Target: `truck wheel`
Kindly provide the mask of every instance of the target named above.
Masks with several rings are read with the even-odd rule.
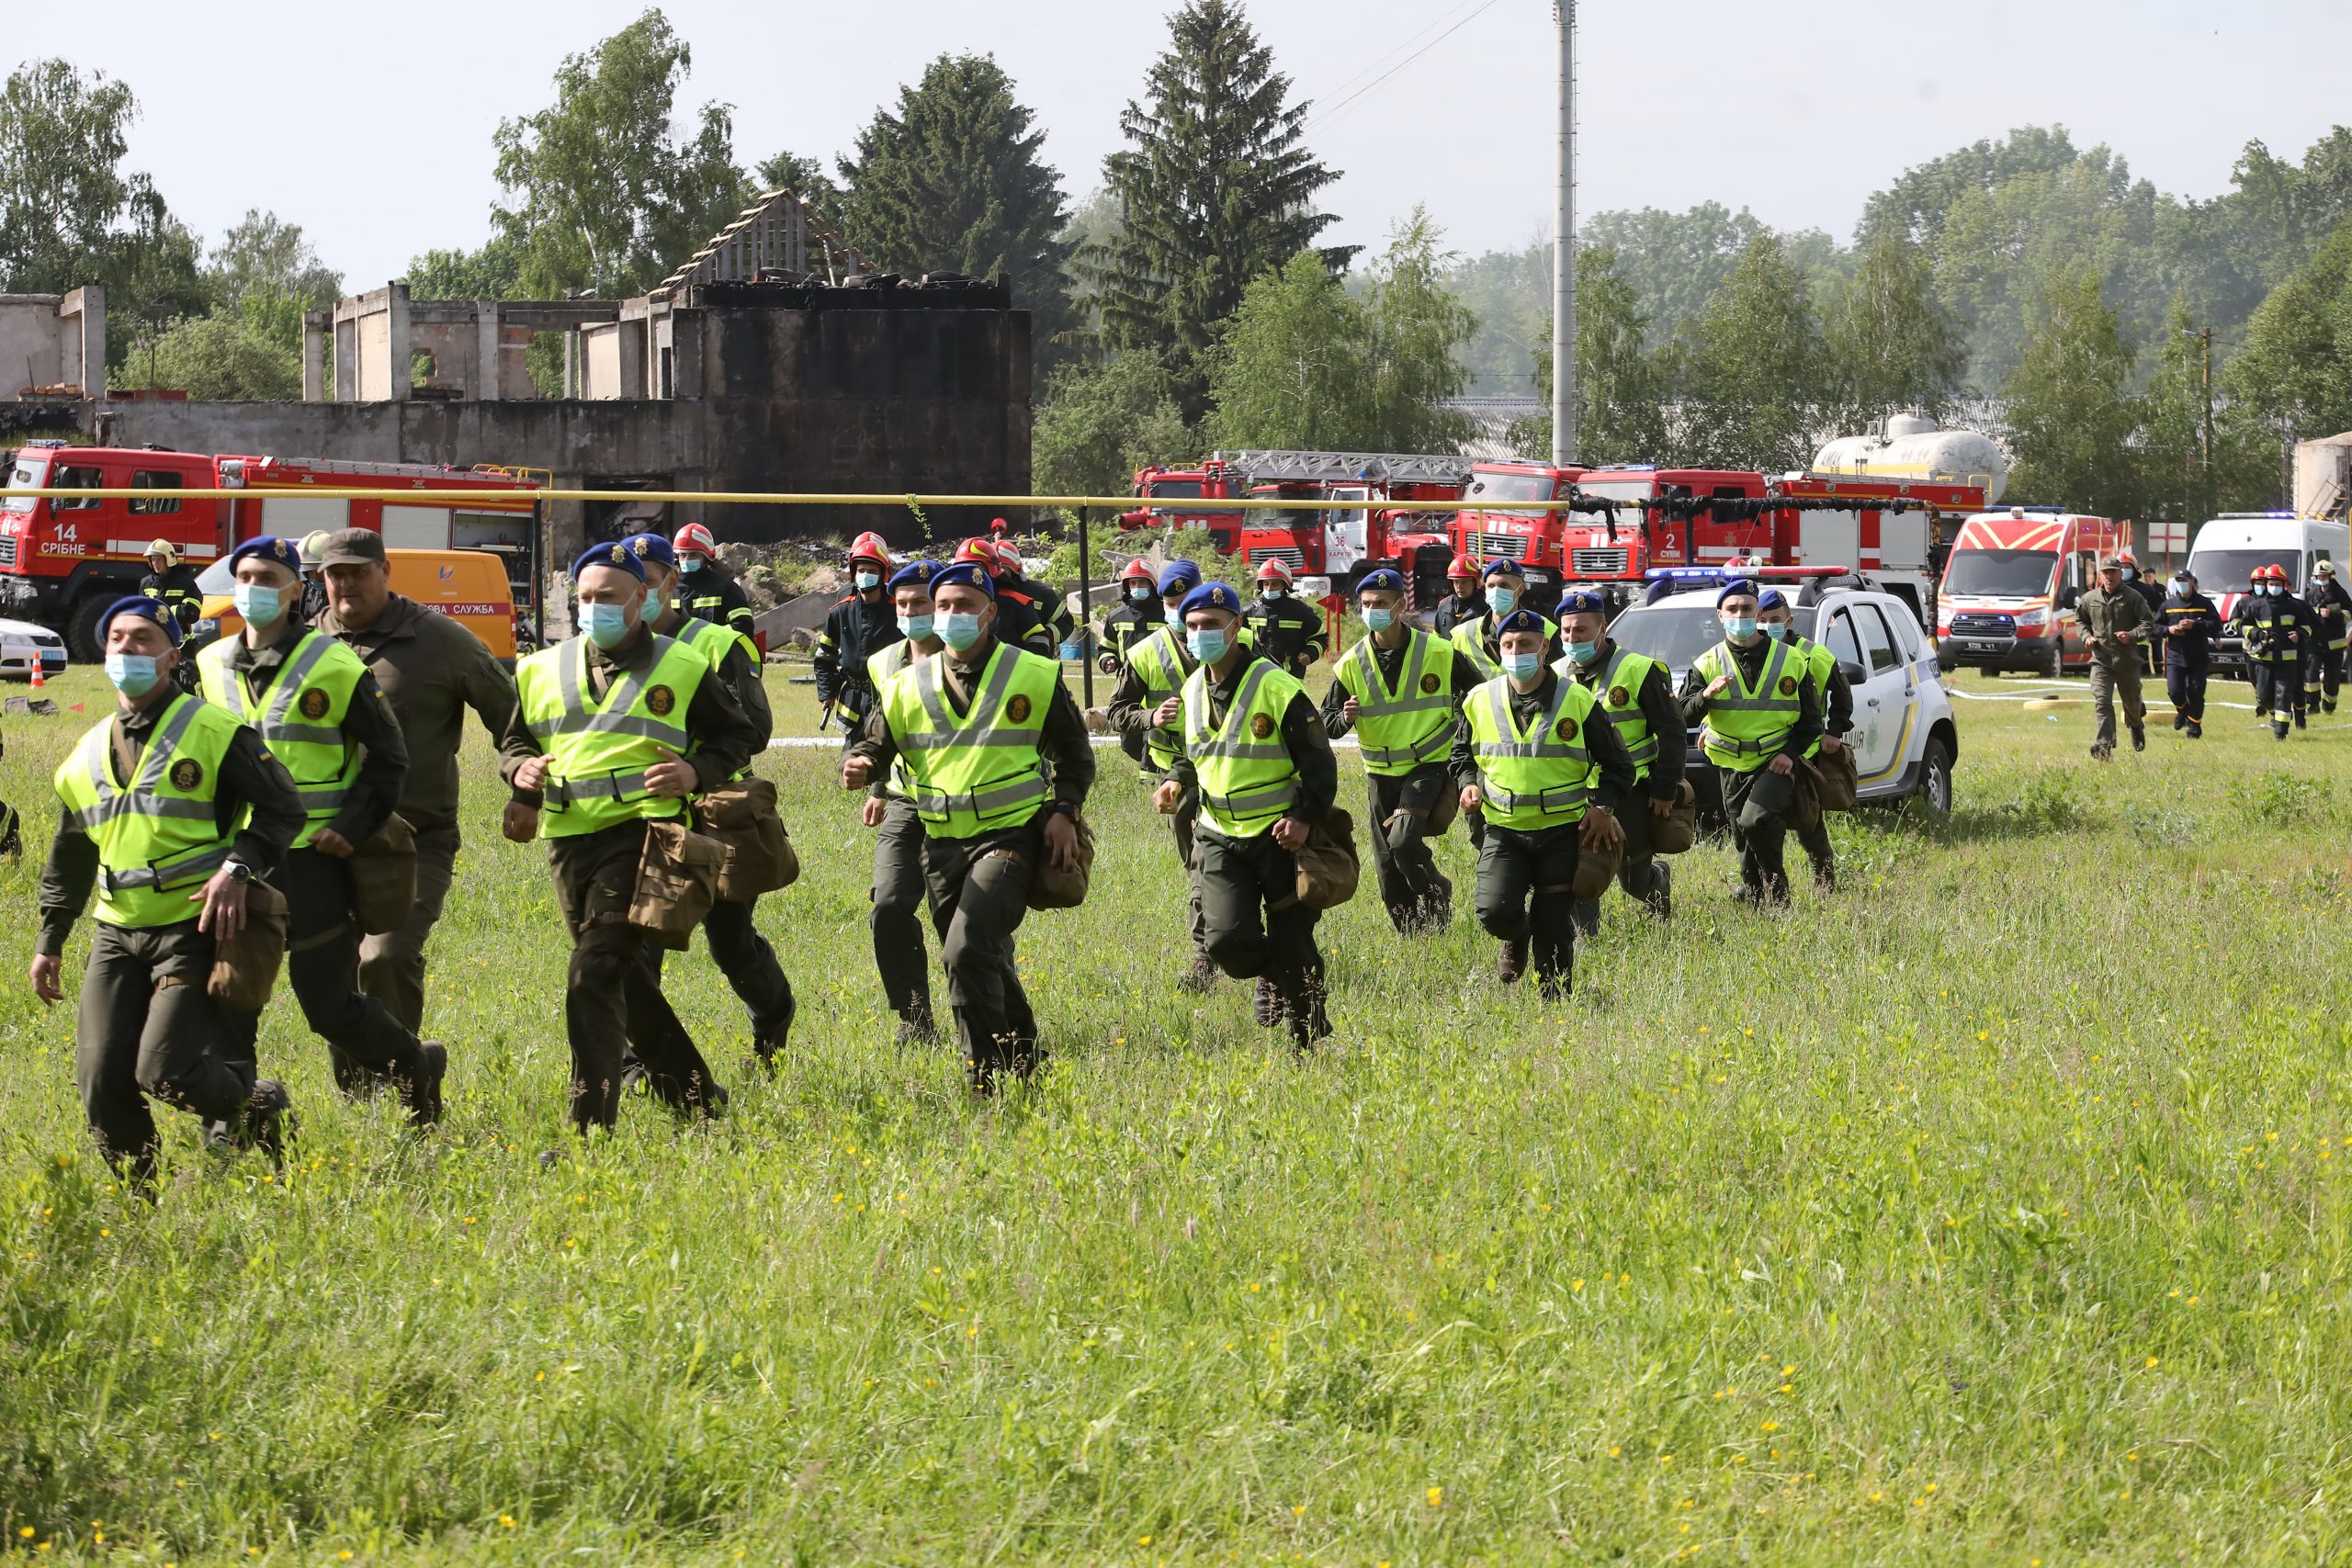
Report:
[[[1937,818],[1949,818],[1952,807],[1953,794],[1951,755],[1942,740],[1931,737],[1925,744],[1921,773],[1915,797]]]
[[[85,595],[75,604],[68,618],[66,628],[66,642],[71,660],[79,663],[97,663],[103,660],[102,622],[105,611],[114,601],[107,591]]]
[[[2061,678],[2064,673],[2063,640],[2053,637],[2051,647],[2043,659],[2041,672],[2044,678],[2053,680]]]

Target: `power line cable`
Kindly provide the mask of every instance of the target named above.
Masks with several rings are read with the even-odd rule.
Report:
[[[1370,83],[1331,106],[1302,127],[1302,135],[1334,118],[1432,49],[1491,7],[1497,0],[1486,0],[1476,9]]]

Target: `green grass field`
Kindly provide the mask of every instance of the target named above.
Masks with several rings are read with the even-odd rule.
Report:
[[[2195,747],[2158,728],[2147,756],[2090,763],[2087,709],[1962,703],[1957,813],[1941,828],[1894,812],[1835,820],[1845,889],[1775,919],[1734,911],[1724,848],[1682,857],[1675,926],[1656,931],[1614,897],[1566,1007],[1495,985],[1459,830],[1440,848],[1464,916],[1443,938],[1400,942],[1370,894],[1323,920],[1338,1035],[1307,1061],[1250,1021],[1247,987],[1186,998],[1180,875],[1131,770],[1105,754],[1093,902],[1027,922],[1021,947],[1055,1063],[1035,1097],[972,1105],[950,1053],[896,1046],[864,925],[870,845],[824,751],[771,753],[807,874],[762,908],[802,998],[790,1064],[771,1082],[748,1070],[745,1019],[699,948],[673,965],[671,993],[736,1092],[728,1120],[691,1131],[632,1102],[617,1137],[582,1147],[565,1131],[561,933],[539,851],[504,844],[481,737],[460,885],[438,937],[429,1032],[451,1043],[450,1119],[434,1136],[403,1135],[395,1106],[343,1104],[287,993],[271,1006],[262,1048],[304,1119],[289,1170],[204,1156],[175,1114],[159,1203],[124,1195],[93,1152],[74,1095],[71,1007],[45,1014],[24,984],[53,765],[85,719],[9,719],[0,789],[28,818],[0,963],[0,1531],[28,1562],[1209,1562],[2318,1563],[2352,1558],[2352,1305],[2346,1261],[2352,1100],[2344,972],[2352,713],[2282,747],[2227,708]],[[812,732],[813,702],[775,672],[784,729]],[[97,679],[79,671],[50,693],[98,708]]]

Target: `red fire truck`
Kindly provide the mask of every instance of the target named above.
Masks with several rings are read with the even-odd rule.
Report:
[[[1214,458],[1195,467],[1152,466],[1136,471],[1132,493],[1151,503],[1120,514],[1122,528],[1166,527],[1170,529],[1204,528],[1211,534],[1220,553],[1231,554],[1243,514],[1237,510],[1216,508],[1213,502],[1247,494],[1248,476],[1230,474],[1222,461]]]
[[[505,560],[519,619],[532,618],[539,566],[533,479],[503,469],[455,469],[427,465],[353,463],[34,443],[16,452],[0,499],[0,608],[61,630],[75,660],[97,659],[96,623],[109,602],[135,590],[145,573],[144,552],[154,538],[169,540],[187,561],[201,568],[246,537],[357,526],[382,532],[391,548],[481,548]],[[318,487],[466,491],[481,499],[421,504],[327,499],[300,493]],[[76,499],[9,494],[29,489],[153,490],[153,496]],[[246,489],[253,496],[225,500],[174,495],[173,491]]]
[[[1561,513],[1511,509],[1505,503],[1570,500],[1585,469],[1531,460],[1499,460],[1475,463],[1462,499],[1484,503],[1479,510],[1459,512],[1448,526],[1453,548],[1483,563],[1500,557],[1519,562],[1529,576],[1531,601],[1546,610],[1556,604],[1560,584],[1569,574]]]

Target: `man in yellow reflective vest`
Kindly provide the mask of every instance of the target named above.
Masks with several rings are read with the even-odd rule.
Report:
[[[1623,841],[1618,812],[1638,785],[1633,760],[1589,686],[1564,677],[1546,661],[1554,639],[1550,623],[1532,609],[1517,609],[1499,617],[1498,657],[1502,671],[1466,694],[1451,750],[1451,770],[1463,809],[1485,819],[1475,901],[1481,925],[1499,941],[1498,976],[1506,985],[1519,981],[1532,961],[1544,998],[1562,1000],[1572,989],[1575,924],[1572,893],[1581,848],[1602,852]]]
[[[1183,685],[1197,664],[1187,649],[1181,608],[1185,597],[1204,581],[1198,565],[1190,559],[1177,558],[1163,568],[1157,583],[1164,622],[1159,630],[1133,641],[1107,707],[1108,721],[1114,734],[1139,739],[1144,748],[1139,773],[1153,784],[1167,775],[1182,751],[1179,722]],[[1186,791],[1169,816],[1174,845],[1188,881],[1187,911],[1193,956],[1190,968],[1176,980],[1180,989],[1199,993],[1211,987],[1219,971],[1206,946],[1198,864],[1194,851],[1198,807],[1197,795]]]
[[[215,641],[198,656],[202,697],[254,728],[293,778],[308,818],[276,881],[288,901],[288,976],[309,1027],[328,1043],[338,1083],[346,1094],[365,1093],[371,1077],[388,1077],[398,1089],[414,1123],[425,1126],[439,1119],[447,1057],[441,1043],[424,1042],[358,983],[360,942],[350,861],[391,816],[404,786],[409,762],[404,737],[367,664],[345,644],[299,620],[303,556],[291,540],[264,536],[242,543],[229,557],[236,611],[244,623],[237,636]]]
[[[1685,773],[1687,729],[1672,692],[1670,672],[1665,664],[1621,647],[1607,635],[1607,602],[1598,593],[1573,591],[1560,602],[1560,633],[1566,654],[1553,668],[1588,689],[1626,750],[1636,772],[1637,785],[1618,818],[1624,835],[1618,886],[1661,921],[1671,917],[1671,880],[1668,863],[1652,853],[1653,833],[1669,814]],[[1596,934],[1600,917],[1599,899],[1577,901],[1574,916],[1579,934]]]
[[[1803,662],[1792,650],[1760,631],[1757,586],[1745,579],[1726,582],[1717,596],[1717,614],[1725,639],[1700,655],[1686,676],[1679,694],[1686,723],[1702,725],[1702,751],[1716,770],[1723,808],[1741,854],[1742,899],[1753,907],[1785,906],[1790,898],[1784,859],[1786,818],[1795,801],[1794,769],[1823,731],[1820,705]]]
[[[923,856],[927,890],[973,1094],[994,1094],[1007,1073],[1026,1081],[1038,1064],[1038,1026],[1014,964],[1014,936],[1025,913],[1032,874],[1049,856],[1057,869],[1073,867],[1078,850],[1077,819],[1096,768],[1084,717],[1062,684],[1059,662],[1002,641],[994,635],[998,589],[984,562],[959,560],[941,570],[930,583],[942,653],[915,661],[891,677],[844,756],[842,787],[866,789],[901,759],[925,838]]]
[[[1814,696],[1822,708],[1823,733],[1807,754],[1808,760],[1821,754],[1835,755],[1847,745],[1846,737],[1854,728],[1851,687],[1830,649],[1795,632],[1792,609],[1779,588],[1764,588],[1758,597],[1758,624],[1767,636],[1784,644],[1804,660]],[[1833,892],[1836,885],[1834,849],[1826,830],[1826,813],[1808,827],[1795,829],[1795,835],[1808,861],[1817,891]]]
[[[869,922],[876,964],[889,1008],[899,1018],[899,1043],[928,1043],[937,1038],[921,916],[925,897],[924,858],[925,835],[903,759],[888,773],[875,780],[860,807],[863,825],[876,829]],[[867,665],[868,682],[877,694],[909,664],[942,652],[930,582],[944,564],[925,558],[908,563],[892,575],[888,585],[900,637],[871,654]]]
[[[102,1153],[142,1187],[153,1178],[159,1139],[147,1098],[195,1112],[212,1141],[258,1144],[277,1157],[290,1103],[279,1083],[256,1077],[252,1015],[229,1015],[207,992],[218,942],[243,930],[248,883],[273,873],[306,820],[292,780],[254,731],[182,690],[172,676],[182,655],[180,622],[160,601],[137,596],[114,603],[98,624],[107,677],[119,694],[115,712],[84,735],[54,775],[62,813],[39,886],[40,926],[28,976],[34,993],[47,1006],[62,999],[61,953],[95,886],[98,891],[96,932],[84,975],[76,1033],[76,1077],[86,1116]]]
[[[1320,714],[1327,735],[1334,739],[1355,733],[1367,773],[1367,825],[1382,901],[1399,933],[1443,931],[1451,919],[1453,885],[1437,866],[1426,835],[1443,794],[1453,789],[1445,763],[1462,696],[1479,682],[1475,669],[1448,641],[1411,625],[1407,616],[1404,581],[1397,570],[1383,568],[1365,574],[1358,583],[1358,604],[1368,635],[1340,657]]]
[[[751,637],[736,628],[688,616],[681,610],[681,579],[671,540],[658,533],[642,533],[622,541],[643,561],[647,576],[647,611],[653,634],[681,641],[702,655],[752,722],[756,737],[753,757],[763,753],[773,733],[772,707],[762,679],[763,662]],[[750,1014],[755,1057],[769,1067],[786,1046],[796,1010],[794,992],[774,949],[756,928],[756,899],[720,898],[716,900],[703,924],[711,957]]]
[[[1486,564],[1483,576],[1487,612],[1482,616],[1455,624],[1449,637],[1457,651],[1471,661],[1482,681],[1499,674],[1499,620],[1525,604],[1527,590],[1525,572],[1518,561],[1498,557]],[[1547,637],[1545,661],[1558,658],[1557,626],[1538,615]]]
[[[1208,582],[1187,592],[1181,607],[1194,668],[1185,682],[1181,708],[1184,749],[1155,792],[1155,807],[1171,815],[1188,793],[1198,795],[1200,816],[1196,843],[1207,951],[1227,975],[1257,981],[1257,1016],[1261,1025],[1287,1024],[1295,1046],[1305,1051],[1328,1035],[1324,963],[1314,935],[1319,913],[1297,901],[1295,852],[1337,800],[1337,766],[1318,716],[1296,678],[1254,653],[1242,638],[1242,600],[1228,585]]]
[[[701,654],[647,627],[644,564],[626,547],[610,543],[588,549],[573,568],[582,632],[524,660],[517,670],[517,704],[499,740],[503,773],[512,791],[502,830],[514,843],[547,837],[555,891],[574,944],[567,978],[565,1021],[571,1059],[570,1115],[582,1134],[616,1122],[625,1052],[632,1047],[643,1065],[649,1089],[675,1110],[709,1114],[727,1096],[661,990],[657,934],[628,920],[650,822],[683,820],[689,795],[725,784],[750,763],[759,730]]]

